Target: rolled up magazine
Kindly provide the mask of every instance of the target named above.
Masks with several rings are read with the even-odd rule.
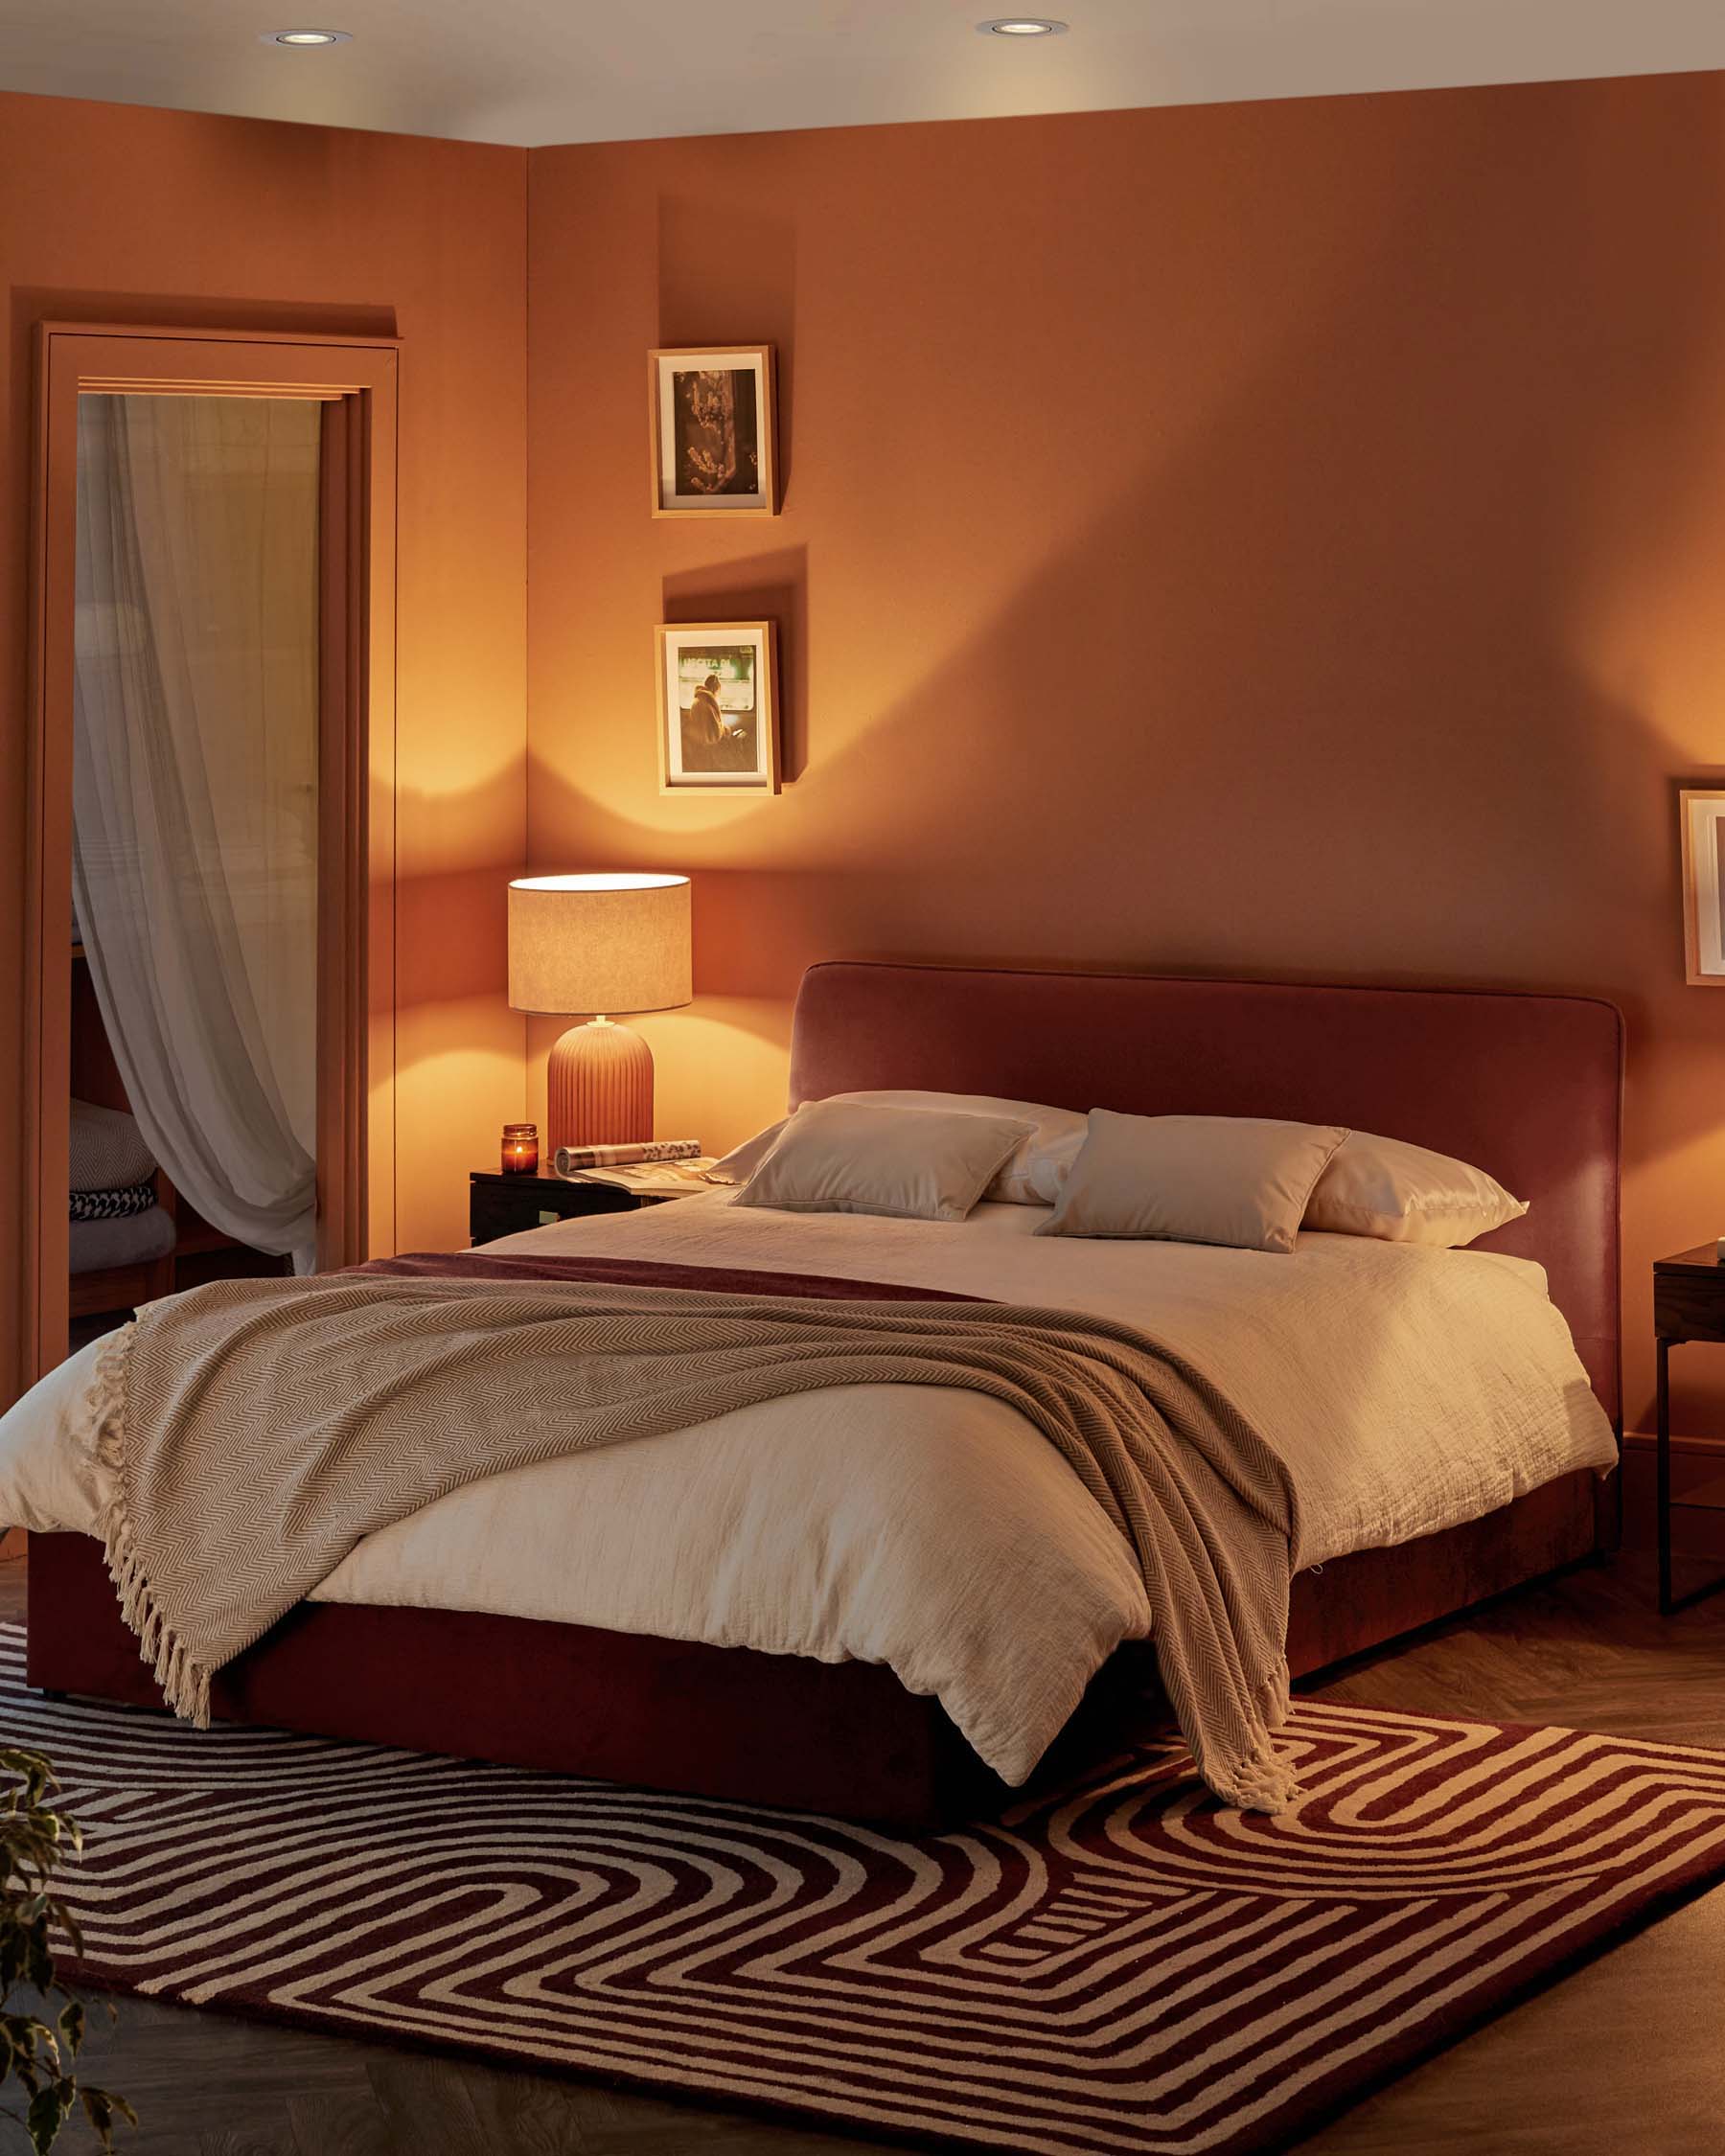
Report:
[[[702,1145],[697,1139],[662,1141],[558,1147],[554,1158],[555,1170],[560,1177],[569,1177],[590,1169],[696,1158],[702,1156]]]

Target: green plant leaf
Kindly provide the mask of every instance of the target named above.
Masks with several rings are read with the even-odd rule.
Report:
[[[58,1926],[67,1938],[75,1955],[81,1955],[83,1950],[83,1937],[80,1926],[67,1906],[57,1897],[49,1897],[49,1915],[53,1923]]]
[[[0,2017],[0,2027],[4,2032],[21,2078],[27,2067],[34,2067],[43,2030],[40,2023],[29,2015],[9,2012]]]
[[[103,2149],[112,2152],[112,2127],[118,2119],[137,2123],[129,2103],[106,2090],[79,2087],[74,2069],[86,2030],[86,2011],[58,1975],[50,1934],[62,1932],[77,1954],[82,1951],[81,1934],[70,1910],[53,1892],[54,1873],[68,1855],[83,1848],[83,1836],[76,1821],[51,1808],[46,1798],[58,1786],[51,1764],[39,1755],[20,1748],[0,1748],[0,1776],[12,1778],[0,1791],[0,2083],[12,2076],[29,2100],[25,2114],[0,2105],[0,2118],[24,2125],[36,2156],[50,2149],[76,2105],[80,2104]],[[6,2010],[12,1992],[26,1984],[42,1998],[65,2001],[52,2026],[28,2013]]]
[[[111,2145],[111,2130],[113,2119],[113,2108],[104,2092],[85,2086],[80,2092],[80,2101],[89,2123],[101,2139],[104,2148]]]
[[[54,1769],[44,1755],[27,1748],[8,1747],[0,1751],[0,1767],[21,1776],[36,1773],[47,1782],[54,1783]]]
[[[65,2056],[75,2059],[81,2046],[85,2030],[85,2011],[80,2002],[73,1999],[68,2001],[58,2016],[58,2027],[62,2041]]]
[[[27,1944],[25,1970],[26,1981],[38,1991],[46,1993],[53,1987],[55,1981],[55,1964],[46,1940],[46,1926],[45,1921],[40,1928],[31,1933]]]
[[[86,2117],[104,2150],[112,2151],[112,2128],[117,2118],[136,2127],[138,2122],[136,2113],[128,2101],[103,2089],[85,2086],[79,2090],[79,2099]]]
[[[58,2080],[43,2087],[33,2099],[26,2117],[26,2123],[34,2150],[41,2156],[51,2148],[69,2113],[75,2093],[70,2081]]]

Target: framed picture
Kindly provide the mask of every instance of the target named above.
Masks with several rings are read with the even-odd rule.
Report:
[[[1725,985],[1725,790],[1682,790],[1679,794],[1685,920],[1686,978],[1690,985]]]
[[[654,351],[650,356],[654,516],[770,516],[776,515],[774,350],[770,345]]]
[[[660,793],[773,793],[779,790],[776,631],[772,621],[662,625],[656,629]]]

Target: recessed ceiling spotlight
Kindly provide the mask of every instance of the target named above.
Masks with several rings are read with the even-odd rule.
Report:
[[[1066,34],[1069,26],[1063,21],[1048,18],[1008,17],[986,20],[977,24],[979,33],[1011,37],[1033,37]]]
[[[328,46],[352,41],[351,34],[336,31],[316,29],[290,29],[262,34],[260,41],[296,48]]]

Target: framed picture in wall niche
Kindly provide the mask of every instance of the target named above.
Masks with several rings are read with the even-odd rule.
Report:
[[[779,791],[776,632],[772,621],[662,625],[656,630],[660,792],[668,794],[771,794]]]
[[[1725,985],[1725,790],[1683,789],[1679,794],[1684,898],[1686,975],[1689,985]]]
[[[659,516],[770,516],[776,515],[774,350],[770,345],[656,350],[650,355],[653,514]]]

